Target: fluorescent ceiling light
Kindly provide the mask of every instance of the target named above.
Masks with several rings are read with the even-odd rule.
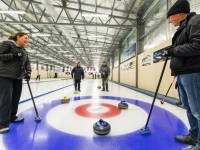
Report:
[[[69,57],[73,57],[75,56],[70,54],[69,55],[65,55],[63,56]]]
[[[17,10],[0,10],[0,13],[3,14],[25,14],[26,12],[25,11]]]
[[[110,15],[106,14],[102,14],[90,13],[82,13],[82,16],[87,17],[108,17]]]
[[[44,54],[36,54],[36,56],[45,57],[47,56]]]
[[[62,50],[57,52],[64,53],[68,53],[70,51]]]
[[[104,36],[93,35],[90,35],[86,37],[93,38],[103,38]]]
[[[90,47],[92,48],[103,48],[105,46],[95,45],[93,46]]]
[[[51,44],[47,44],[47,46],[58,47],[64,46],[60,44],[50,43]],[[59,52],[60,52],[60,51],[59,50]]]
[[[32,33],[32,36],[35,37],[47,37],[52,36],[50,34],[46,33]]]

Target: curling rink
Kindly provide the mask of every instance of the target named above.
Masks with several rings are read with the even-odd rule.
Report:
[[[3,150],[177,150],[186,146],[175,141],[173,137],[177,134],[187,134],[188,123],[185,110],[167,103],[161,105],[159,101],[156,101],[152,116],[149,123],[149,127],[151,130],[151,135],[142,135],[139,131],[145,125],[153,98],[143,94],[119,85],[115,83],[109,82],[109,92],[104,92],[97,88],[97,86],[101,85],[101,80],[97,80],[85,79],[81,84],[81,92],[78,94],[74,94],[73,80],[64,80],[59,79],[55,80],[43,80],[39,82],[31,81],[31,85],[36,104],[42,120],[39,124],[34,121],[35,114],[33,106],[27,86],[27,84],[24,84],[23,92],[21,98],[19,108],[19,115],[25,118],[25,123],[11,124],[9,134],[0,135],[0,149]],[[98,136],[93,133],[93,124],[100,119],[101,117],[111,125],[111,132],[105,136]],[[118,104],[121,100],[125,100],[129,104],[129,108],[126,110],[120,110],[117,108]],[[65,95],[71,98],[70,102],[65,104],[61,104],[61,100]]]

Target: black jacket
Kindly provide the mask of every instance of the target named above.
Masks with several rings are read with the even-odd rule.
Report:
[[[108,77],[110,74],[110,68],[106,65],[104,66],[103,64],[100,68],[100,71],[99,72],[101,73],[101,77],[104,78],[108,78]]]
[[[173,50],[171,55],[172,55],[170,66],[172,72],[171,72],[173,76],[181,74],[196,73],[200,72],[200,15],[196,15],[195,13],[190,13],[187,17],[181,24],[179,28],[177,30],[172,40]]]
[[[72,78],[74,78],[76,80],[81,80],[81,78],[84,79],[84,71],[82,67],[74,67],[71,72]]]
[[[0,43],[0,77],[3,77],[15,79],[23,79],[25,71],[29,73],[31,73],[31,69],[30,62],[28,56],[28,54],[24,48],[17,47],[14,41],[13,41],[7,40],[9,41],[4,41]],[[21,52],[22,53],[22,57],[17,58],[17,57],[13,56],[15,55],[13,54],[17,52]]]

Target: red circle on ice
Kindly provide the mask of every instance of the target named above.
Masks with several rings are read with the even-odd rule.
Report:
[[[120,108],[119,110],[118,107],[110,104],[102,103],[99,104],[100,106],[108,109],[108,111],[101,113],[93,113],[89,111],[88,112],[88,108],[92,106],[92,104],[88,103],[90,104],[84,104],[80,106],[78,106],[75,110],[75,112],[79,115],[84,117],[95,118],[107,118],[116,116],[120,114],[121,112]]]

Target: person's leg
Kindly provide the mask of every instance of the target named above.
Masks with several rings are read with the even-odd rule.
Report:
[[[105,80],[106,88],[107,93],[109,91],[108,88],[108,78],[106,78]]]
[[[180,98],[182,102],[184,107],[186,110],[187,115],[190,126],[189,134],[187,135],[179,135],[175,137],[176,140],[182,143],[193,145],[197,144],[196,143],[197,135],[197,127],[198,125],[196,120],[192,113],[188,102],[188,98],[185,88],[183,84],[180,76],[178,76],[177,79],[177,81],[179,89]]]
[[[9,127],[10,122],[11,110],[12,98],[13,88],[13,84],[12,79],[2,78],[0,76],[0,84],[1,82],[0,87],[0,133],[3,133],[3,128]]]
[[[193,116],[196,120],[195,125],[195,129],[197,136],[197,143],[196,148],[199,149],[200,149],[200,73],[195,73],[191,74],[181,75],[180,78],[181,82],[182,82],[188,97],[188,102],[191,112]],[[194,132],[193,134],[195,134]],[[192,128],[191,129],[192,131]]]
[[[82,91],[80,89],[80,86],[81,80],[78,80],[78,91]]]
[[[102,78],[102,91],[105,91],[105,80],[106,79]]]
[[[76,92],[77,90],[77,85],[78,83],[76,79],[74,80],[75,84],[74,82],[75,90]]]
[[[13,80],[13,90],[12,103],[12,107],[11,118],[11,122],[20,122],[24,120],[23,118],[18,118],[16,115],[18,110],[18,106],[21,95],[22,89],[22,80]]]

